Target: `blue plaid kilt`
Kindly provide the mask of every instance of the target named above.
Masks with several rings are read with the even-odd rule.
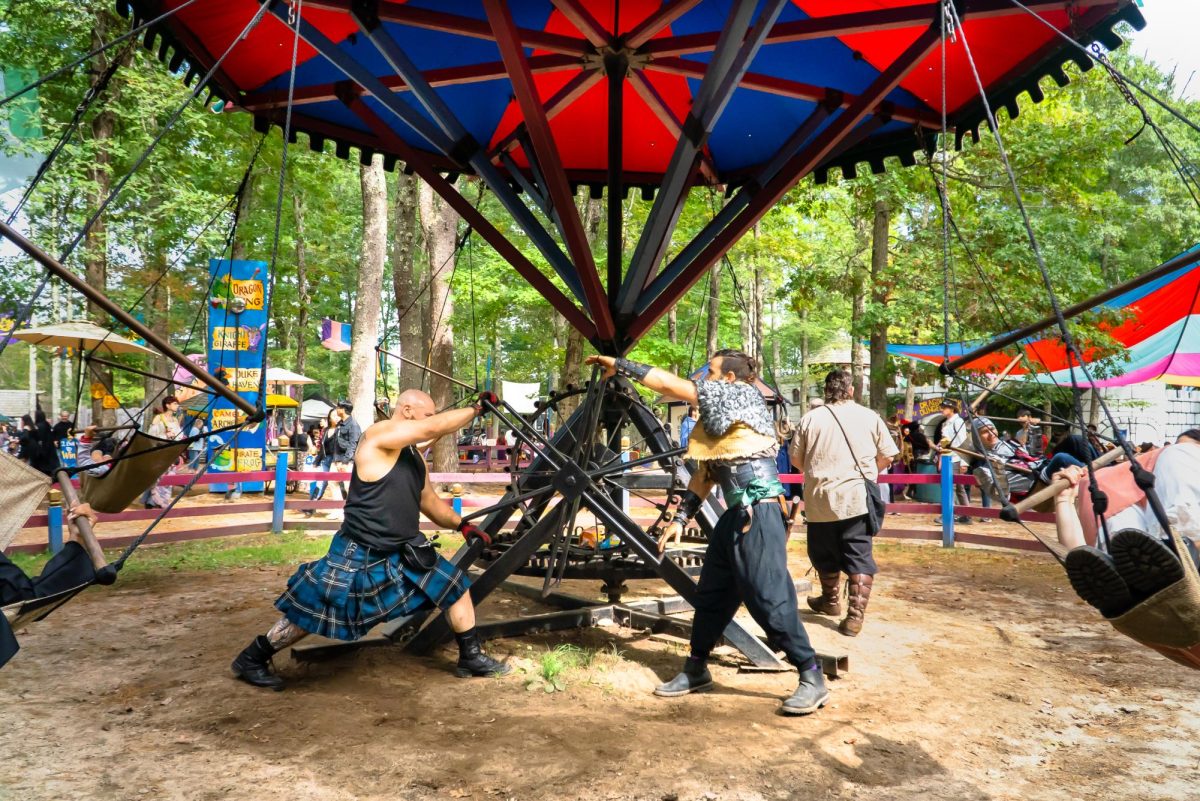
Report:
[[[326,556],[314,562],[302,564],[288,582],[287,588],[274,605],[292,622],[307,632],[339,640],[357,640],[378,624],[422,610],[449,607],[459,599],[470,585],[464,572],[439,555],[433,569],[422,571],[409,567],[400,554],[375,551],[338,534],[332,540]]]

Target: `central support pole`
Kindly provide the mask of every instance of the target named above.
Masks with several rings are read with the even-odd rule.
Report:
[[[623,216],[622,201],[624,193],[623,180],[624,87],[629,68],[628,58],[622,51],[606,55],[604,62],[608,85],[608,127],[607,208],[607,293],[610,310],[616,312],[617,294],[621,285],[623,262]]]

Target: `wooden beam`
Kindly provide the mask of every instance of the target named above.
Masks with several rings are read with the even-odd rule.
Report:
[[[700,0],[672,0],[665,3],[656,11],[632,29],[623,39],[628,48],[636,50],[664,29],[671,25],[678,18],[699,4]]]
[[[545,190],[561,220],[567,248],[581,281],[588,308],[594,320],[597,334],[602,341],[611,342],[615,337],[615,327],[604,289],[599,278],[589,242],[576,206],[563,164],[535,86],[530,68],[509,9],[501,0],[484,0],[484,7],[495,34],[502,58],[507,66],[515,97],[522,110],[527,130],[535,151],[535,156],[545,175],[547,185]]]

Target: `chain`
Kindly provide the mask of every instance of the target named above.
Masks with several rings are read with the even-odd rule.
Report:
[[[1135,98],[1127,84],[1118,77],[1099,42],[1093,42],[1090,48],[1093,57],[1105,70],[1126,102],[1136,108],[1145,116],[1146,112],[1140,101]]]
[[[952,5],[953,0],[944,0],[942,7],[942,13],[944,24],[944,30],[945,36],[952,43],[957,41],[956,34],[955,20],[956,16],[953,12]]]

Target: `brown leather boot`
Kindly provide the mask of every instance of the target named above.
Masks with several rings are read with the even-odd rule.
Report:
[[[807,606],[816,613],[835,617],[841,615],[841,609],[839,593],[840,589],[840,572],[828,573],[818,572],[822,592],[820,596],[806,598]]]
[[[850,574],[848,582],[848,605],[846,617],[840,622],[839,631],[846,636],[857,636],[862,628],[867,607],[873,584],[873,576],[864,574]]]

